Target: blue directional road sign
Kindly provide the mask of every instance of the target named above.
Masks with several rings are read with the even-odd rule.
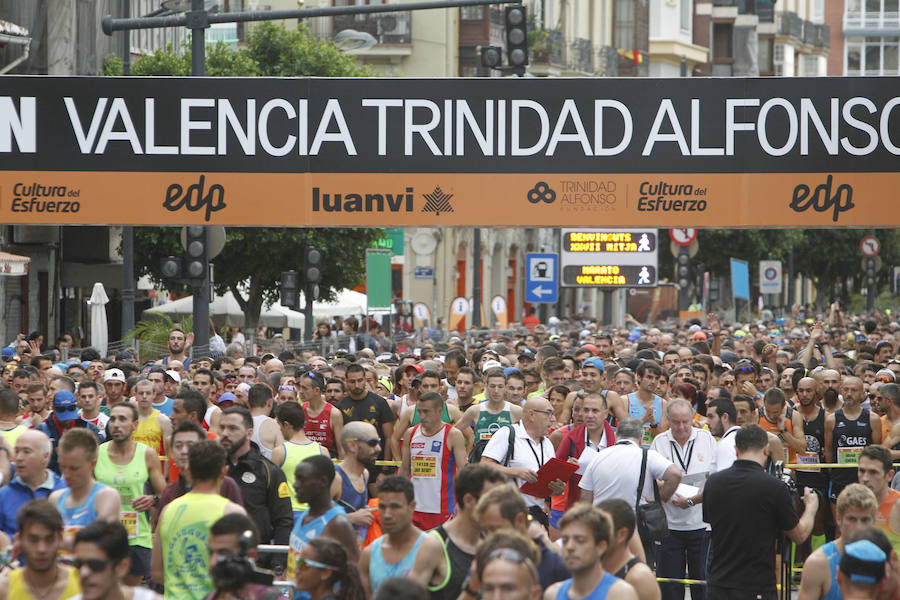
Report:
[[[556,303],[558,299],[558,255],[554,253],[546,253],[542,254],[530,253],[526,255],[526,274],[525,301],[529,303]]]

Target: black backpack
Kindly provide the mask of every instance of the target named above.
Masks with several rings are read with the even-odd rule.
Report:
[[[469,463],[476,463],[480,462],[483,451],[490,440],[479,440],[475,445],[472,451],[470,452],[468,460]],[[514,458],[514,450],[515,436],[514,425],[512,424],[508,426],[509,428],[509,434],[508,449],[506,457],[501,464],[504,466],[508,466],[510,461]]]

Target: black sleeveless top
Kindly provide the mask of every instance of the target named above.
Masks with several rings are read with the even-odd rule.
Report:
[[[439,535],[444,545],[445,553],[449,560],[449,578],[446,583],[441,589],[430,592],[431,600],[456,600],[462,590],[463,584],[469,573],[471,564],[475,556],[462,551],[452,540],[442,524],[433,530]]]
[[[845,416],[843,409],[835,411],[835,422],[832,439],[832,451],[836,462],[841,463],[843,455],[847,461],[852,459],[849,452],[841,452],[841,449],[860,448],[873,444],[873,434],[870,422],[870,413],[868,409],[862,409],[858,418],[851,420]],[[831,478],[832,482],[842,487],[858,481],[857,470],[852,468],[832,469]],[[858,453],[853,462],[858,461]]]
[[[631,557],[614,575],[618,578],[624,580],[627,574],[634,566],[642,561],[637,557]]]
[[[825,410],[820,407],[816,418],[808,422],[804,420],[804,432],[806,440],[806,453],[815,453],[818,457],[817,461],[821,463],[825,463],[824,451],[825,437]],[[823,490],[827,487],[827,476],[824,471],[816,472],[805,472],[798,469],[796,472],[798,485],[803,486],[817,488]]]

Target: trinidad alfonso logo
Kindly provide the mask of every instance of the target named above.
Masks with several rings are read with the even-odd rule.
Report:
[[[437,217],[442,212],[455,212],[449,200],[453,197],[453,194],[447,194],[441,190],[440,186],[436,186],[433,192],[423,195],[427,201],[421,212],[434,212]]]

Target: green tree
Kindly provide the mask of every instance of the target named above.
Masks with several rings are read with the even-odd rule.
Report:
[[[246,326],[256,327],[263,304],[277,299],[280,272],[292,269],[302,271],[303,251],[308,245],[322,248],[325,257],[320,288],[323,298],[333,298],[335,290],[360,284],[365,272],[365,250],[384,235],[382,229],[316,228],[228,228],[223,252],[213,260],[216,293],[232,292],[246,315]],[[221,43],[206,48],[207,76],[332,77],[362,77],[373,75],[371,68],[357,66],[352,58],[329,41],[320,41],[313,37],[304,26],[290,31],[281,26],[266,21],[252,28],[246,48],[234,49]],[[141,275],[148,275],[157,283],[169,289],[180,289],[177,284],[161,279],[158,269],[162,257],[183,254],[179,239],[180,227],[142,227],[135,229],[135,267]],[[137,76],[188,76],[191,70],[190,46],[186,44],[180,53],[170,46],[139,58],[132,64],[131,73]],[[103,75],[122,75],[121,60],[107,59]]]

